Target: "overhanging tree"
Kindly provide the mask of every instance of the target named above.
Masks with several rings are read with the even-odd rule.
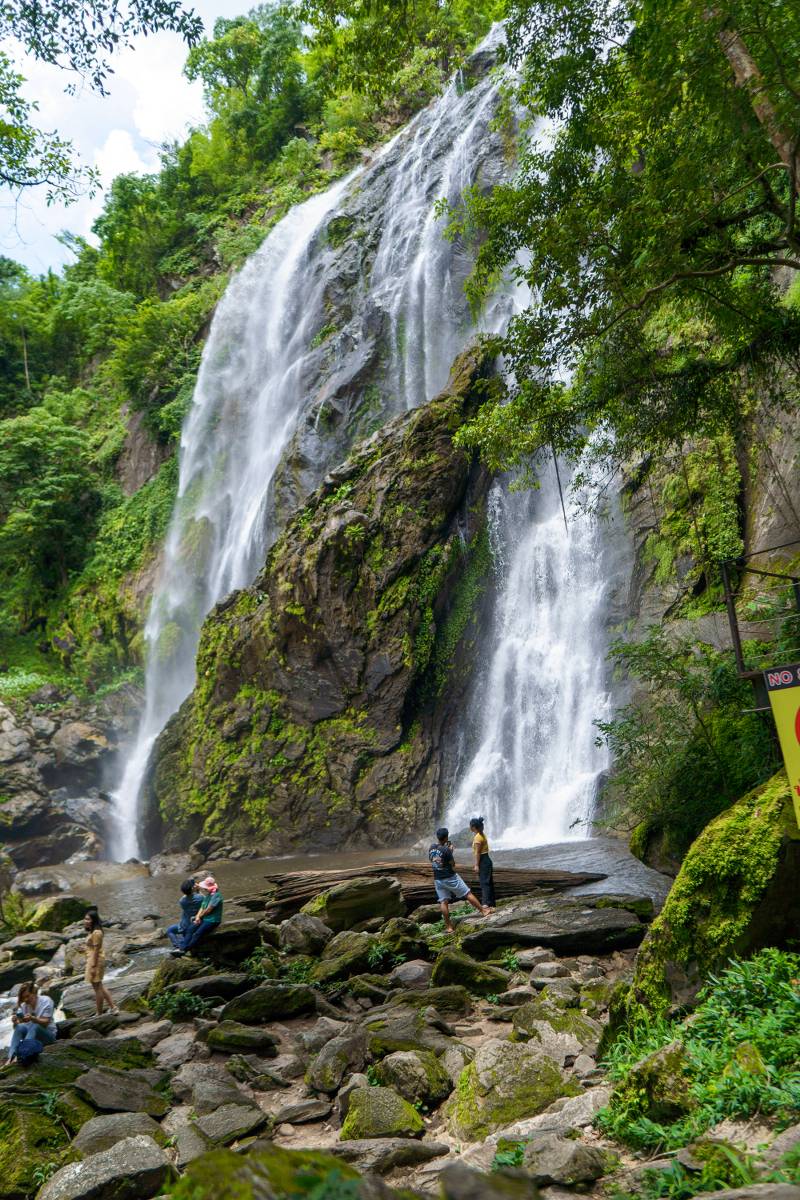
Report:
[[[202,20],[176,0],[46,0],[9,0],[0,7],[0,39],[18,41],[26,52],[39,60],[66,69],[89,81],[92,87],[104,95],[111,68],[109,57],[137,36],[167,29],[178,33],[191,45],[202,35]],[[84,187],[97,184],[94,171],[74,164],[72,146],[55,132],[38,129],[35,123],[36,105],[23,97],[24,80],[7,54],[0,52],[0,181],[16,190],[43,185],[48,189],[48,200],[73,201]]]
[[[800,30],[790,5],[738,0],[711,7],[703,0],[512,0],[507,53],[520,72],[520,97],[538,121],[521,155],[518,179],[487,197],[472,194],[453,225],[463,235],[479,228],[484,238],[471,288],[476,304],[495,284],[499,272],[512,266],[532,287],[535,301],[512,325],[505,343],[516,380],[508,406],[484,411],[465,435],[495,466],[518,463],[545,443],[576,453],[592,430],[596,446],[616,456],[679,442],[688,434],[733,427],[740,418],[742,381],[756,373],[767,391],[800,344],[800,316],[783,298],[779,271],[800,269],[800,234],[797,217],[800,128]]]

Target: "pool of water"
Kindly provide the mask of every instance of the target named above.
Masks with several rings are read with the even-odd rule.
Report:
[[[661,906],[672,882],[668,877],[647,867],[631,855],[624,843],[611,838],[594,838],[526,849],[492,851],[492,857],[497,866],[548,868],[606,873],[605,880],[575,890],[587,893],[631,893],[650,896],[657,908]],[[261,892],[271,876],[290,871],[335,869],[339,870],[386,861],[421,861],[428,866],[427,853],[398,850],[362,850],[209,864],[198,872],[212,871],[219,883],[229,909],[236,907],[236,898]],[[98,905],[104,919],[130,921],[152,916],[165,924],[178,920],[181,876],[164,874],[155,877],[143,876],[108,884],[102,883],[80,893]],[[467,847],[456,851],[457,866],[468,867],[472,858]]]

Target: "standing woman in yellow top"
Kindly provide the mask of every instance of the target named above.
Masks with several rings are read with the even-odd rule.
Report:
[[[493,875],[493,864],[489,852],[488,841],[484,833],[484,817],[475,817],[470,822],[470,830],[474,835],[472,845],[475,869],[479,876],[483,906],[493,911],[496,905]]]
[[[97,908],[90,908],[85,915],[83,924],[88,933],[86,944],[86,957],[85,980],[94,990],[97,1014],[102,1015],[106,1003],[110,1011],[116,1011],[113,1000],[103,983],[105,964],[105,958],[103,948],[103,931]]]

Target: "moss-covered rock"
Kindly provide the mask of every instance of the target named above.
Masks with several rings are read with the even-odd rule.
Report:
[[[53,1164],[60,1166],[65,1162],[69,1138],[40,1105],[0,1102],[0,1199],[5,1200],[17,1200],[35,1195],[38,1188],[39,1172]]]
[[[692,1001],[704,977],[724,964],[730,956],[750,953],[766,945],[780,945],[795,936],[800,923],[800,837],[785,773],[781,772],[711,822],[692,845],[660,914],[653,923],[638,953],[633,985],[615,999],[612,1011],[617,1024],[640,1005],[657,1012]]]
[[[350,1095],[347,1115],[342,1126],[341,1135],[342,1140],[352,1140],[389,1137],[421,1137],[425,1127],[421,1116],[411,1104],[390,1087],[378,1086],[356,1089]]]
[[[396,1052],[387,1056],[375,1068],[376,1076],[381,1084],[392,1088],[412,1104],[419,1103],[428,1108],[434,1108],[449,1096],[453,1087],[450,1077],[435,1054],[429,1051],[416,1050]]]
[[[433,986],[461,985],[474,994],[484,996],[502,992],[506,990],[510,976],[508,972],[485,962],[479,962],[462,952],[448,947],[441,952],[435,962],[431,981]]]
[[[566,1082],[554,1060],[532,1045],[493,1039],[480,1047],[473,1061],[465,1067],[444,1110],[449,1125],[454,1135],[470,1140],[480,1140],[493,1130],[541,1112],[561,1096],[577,1094],[580,1089],[574,1084]]]
[[[169,1190],[173,1200],[260,1200],[267,1195],[294,1196],[313,1194],[324,1195],[326,1184],[333,1194],[335,1187],[357,1200],[366,1199],[368,1193],[359,1191],[359,1176],[356,1170],[332,1155],[317,1151],[293,1151],[261,1144],[257,1150],[245,1156],[228,1150],[217,1150],[203,1155],[188,1165],[184,1177]]]
[[[584,1050],[595,1052],[602,1032],[602,1025],[574,1008],[559,1008],[551,1003],[535,1000],[522,1005],[514,1013],[512,1019],[515,1041],[540,1041],[545,1047],[560,1042],[566,1054],[574,1056]]]
[[[313,989],[304,984],[278,983],[268,983],[252,989],[228,1002],[224,1007],[221,1014],[221,1020],[256,1025],[287,1018],[314,1011],[316,1007],[316,998]]]
[[[231,1020],[224,1020],[209,1030],[206,1039],[207,1044],[211,1050],[226,1053],[245,1052],[266,1057],[277,1057],[277,1040],[267,1031],[258,1027]]]
[[[370,951],[376,944],[376,938],[372,935],[362,932],[345,931],[336,935],[325,948],[320,961],[312,968],[311,977],[315,982],[322,983],[334,982],[368,971],[370,964]]]
[[[669,1123],[686,1115],[694,1105],[686,1072],[686,1055],[682,1044],[677,1041],[649,1055],[633,1066],[627,1074],[625,1080],[617,1085],[612,1094],[610,1102],[612,1109],[624,1110],[631,1118],[640,1117],[659,1123]]]
[[[26,931],[49,931],[60,932],[69,925],[81,920],[90,906],[89,902],[74,896],[59,895],[44,898],[36,906],[25,922]]]
[[[387,424],[356,449],[344,465],[334,470],[288,523],[252,586],[227,598],[209,614],[202,631],[197,661],[198,685],[156,743],[142,817],[151,838],[185,843],[201,831],[243,841],[254,838],[271,851],[361,842],[396,842],[431,819],[439,799],[439,752],[454,697],[474,659],[466,650],[492,566],[484,511],[489,475],[453,443],[453,436],[486,394],[489,358],[473,349],[456,360],[448,387],[438,397]]]
[[[377,878],[365,877],[344,881],[322,892],[306,904],[301,911],[305,914],[317,917],[327,926],[335,932],[355,930],[363,923],[378,918],[386,919],[403,915],[405,907],[399,882],[392,877],[382,876]]]
[[[389,952],[405,960],[424,959],[428,958],[428,949],[427,944],[420,934],[419,925],[415,922],[398,916],[387,921],[381,929],[379,935],[380,944]]]

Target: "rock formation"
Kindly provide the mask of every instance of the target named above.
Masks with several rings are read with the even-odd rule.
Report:
[[[488,475],[452,443],[454,433],[492,385],[480,352],[472,349],[457,359],[446,391],[426,405],[389,423],[357,448],[292,518],[253,585],[232,595],[214,609],[204,625],[197,665],[198,686],[157,741],[149,782],[146,820],[150,845],[184,846],[201,831],[243,840],[255,838],[269,851],[351,843],[392,844],[420,828],[436,812],[440,783],[439,746],[447,734],[452,698],[469,672],[474,620],[491,571],[484,512]]]

